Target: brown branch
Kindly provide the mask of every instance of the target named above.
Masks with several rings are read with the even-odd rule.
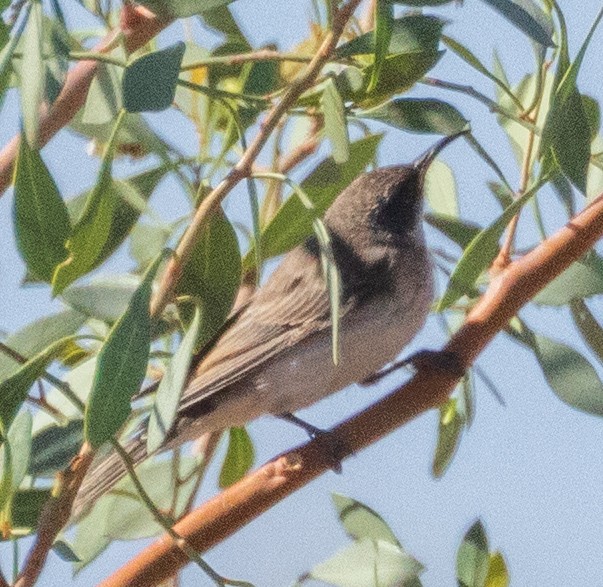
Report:
[[[560,230],[522,258],[513,262],[491,282],[489,288],[469,314],[462,328],[451,339],[443,350],[456,354],[462,367],[468,367],[512,317],[547,284],[588,251],[603,234],[603,195],[602,195]],[[286,497],[329,469],[330,465],[318,441],[313,441],[273,460],[198,508],[175,525],[174,530],[200,552],[207,551]],[[421,364],[412,380],[383,399],[335,428],[334,432],[341,440],[348,455],[357,452],[393,431],[416,416],[443,403],[459,381],[460,375]],[[98,587],[138,587],[156,585],[189,561],[167,536],[152,544]]]
[[[22,571],[13,587],[30,587],[35,584],[43,568],[52,545],[58,534],[68,521],[71,514],[72,505],[82,481],[93,459],[93,453],[85,443],[78,456],[74,458],[67,469],[60,474],[57,480],[58,491],[56,496],[53,495],[45,505],[39,522],[34,545],[30,551]]]
[[[45,145],[61,129],[69,123],[85,102],[89,88],[99,66],[98,61],[81,61],[68,73],[65,83],[59,95],[50,107],[44,109],[40,116],[39,133],[40,146]],[[120,29],[111,32],[92,50],[99,53],[108,51],[122,34],[126,49],[133,51],[147,43],[171,22],[167,20],[160,19],[143,7],[126,4],[122,10]],[[20,135],[16,135],[0,152],[0,197],[11,183],[14,165],[17,155]]]
[[[362,0],[350,0],[335,15],[332,30],[328,32],[318,51],[301,76],[297,77],[291,84],[282,99],[270,110],[262,124],[260,130],[239,161],[211,193],[207,195],[197,209],[192,221],[179,243],[175,254],[170,260],[151,304],[151,313],[155,316],[159,315],[169,301],[180,275],[182,266],[187,262],[195,245],[212,215],[229,192],[243,179],[249,176],[254,162],[280,120],[303,92],[309,89],[334,50],[347,22]]]

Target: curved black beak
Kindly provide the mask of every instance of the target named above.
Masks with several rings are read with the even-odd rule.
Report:
[[[470,133],[470,129],[467,128],[457,133],[449,135],[444,137],[425,153],[413,162],[412,166],[416,170],[420,172],[422,176],[424,176],[430,165],[443,149],[461,136],[466,135]]]

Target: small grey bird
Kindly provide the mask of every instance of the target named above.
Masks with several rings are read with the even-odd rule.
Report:
[[[311,237],[287,254],[268,280],[236,315],[214,345],[192,370],[180,402],[175,421],[161,450],[168,450],[209,432],[242,425],[264,414],[284,415],[293,413],[353,383],[362,381],[393,360],[424,324],[434,295],[431,263],[422,227],[423,185],[427,169],[441,150],[464,132],[443,138],[426,154],[410,165],[385,167],[361,175],[337,197],[324,216],[324,223],[330,235],[333,253],[341,278],[338,365],[333,363],[330,301],[322,270],[319,244],[316,237]],[[86,476],[73,508],[73,518],[77,517],[100,496],[111,488],[126,472],[115,453],[97,463]],[[136,463],[147,457],[145,434],[143,430],[125,447]]]

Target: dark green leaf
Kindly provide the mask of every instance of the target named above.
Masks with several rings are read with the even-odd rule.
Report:
[[[364,539],[353,543],[340,551],[330,559],[314,567],[310,573],[311,578],[339,587],[397,587],[409,585],[423,570],[422,565],[398,546],[385,541],[376,541],[368,539]]]
[[[80,562],[80,560],[73,550],[73,548],[66,541],[62,540],[56,540],[53,544],[52,549],[63,561],[75,563]]]
[[[467,127],[468,122],[457,109],[448,103],[433,99],[402,99],[396,99],[371,109],[358,112],[357,116],[381,121],[394,127],[413,132],[422,133],[454,134],[461,131]]]
[[[516,3],[511,0],[482,0],[487,4],[499,12],[510,22],[534,41],[546,47],[554,47],[555,45],[551,36],[550,32],[527,11]]]
[[[222,325],[231,310],[239,287],[241,276],[241,259],[236,234],[232,226],[221,211],[213,214],[210,223],[197,243],[189,260],[184,267],[181,277],[176,287],[177,296],[189,296],[200,302],[202,313],[202,322],[197,341],[197,349],[210,341]],[[187,322],[193,319],[194,307],[189,301],[179,305],[179,311]]]
[[[389,52],[389,48],[392,37],[394,21],[393,4],[388,0],[376,0],[374,3],[374,12],[375,28],[373,36],[374,42],[374,63],[370,79],[368,85],[368,93],[372,92],[377,85],[382,65]]]
[[[595,99],[586,95],[581,96],[583,108],[588,124],[590,131],[591,141],[597,137],[599,133],[601,122],[601,112],[599,102]]]
[[[438,304],[437,311],[441,311],[449,307],[472,288],[480,274],[487,269],[498,253],[498,242],[508,224],[526,202],[538,192],[541,181],[516,200],[499,216],[497,220],[478,234],[467,247],[463,255],[454,270],[446,290]]]
[[[67,243],[70,255],[66,260],[57,267],[53,280],[53,293],[56,295],[62,292],[68,285],[94,268],[107,244],[114,213],[117,203],[117,198],[112,187],[113,181],[111,175],[117,133],[123,116],[119,116],[116,122],[111,139],[106,149],[100,168],[95,186],[87,200],[82,215],[73,228],[71,236]]]
[[[425,52],[433,52],[437,51],[441,34],[445,21],[434,16],[420,15],[412,15],[393,20],[391,39],[386,52],[391,54]],[[349,57],[360,54],[370,54],[375,52],[375,41],[373,32],[369,32],[337,48],[336,53],[337,58]]]
[[[189,369],[200,331],[201,319],[201,310],[197,306],[192,322],[181,343],[168,365],[159,384],[147,428],[147,454],[153,454],[162,444],[174,421],[182,392],[189,375]]]
[[[27,473],[30,460],[32,440],[32,417],[29,411],[25,410],[18,413],[11,425],[7,435],[7,441],[10,446],[12,461],[12,487],[16,492]]]
[[[479,519],[470,529],[465,536],[459,548],[457,555],[457,578],[459,587],[484,587],[485,579],[487,575],[489,563],[488,540],[482,524]]]
[[[86,408],[84,420],[84,432],[86,440],[94,447],[98,447],[113,436],[126,421],[131,411],[130,399],[140,388],[145,376],[151,341],[151,321],[149,309],[153,280],[163,257],[159,257],[146,273],[145,277],[133,296],[125,312],[112,328],[99,354],[93,386]]]
[[[435,477],[442,477],[450,464],[458,448],[463,430],[465,426],[465,419],[458,409],[458,399],[452,398],[445,404],[440,407],[440,413],[437,445],[432,467],[432,472]]]
[[[125,70],[123,78],[123,90],[124,106],[129,112],[160,111],[170,107],[173,102],[181,64],[185,48],[184,42],[178,42],[170,47],[144,55],[133,61]]]
[[[205,10],[201,13],[201,17],[206,25],[215,29],[224,35],[228,41],[233,41],[245,46],[244,52],[252,51],[252,47],[234,18],[225,2],[221,4]]]
[[[534,302],[538,304],[557,306],[565,305],[573,301],[596,295],[603,294],[603,259],[593,252],[575,262],[560,275],[551,282],[534,298]]]
[[[84,315],[73,310],[67,310],[62,312],[44,317],[29,324],[3,341],[6,345],[26,358],[30,358],[42,351],[52,343],[60,339],[73,334],[82,326],[86,319]],[[17,371],[20,367],[20,363],[4,354],[0,354],[0,380],[6,379]]]
[[[29,271],[37,278],[50,283],[57,265],[64,261],[67,256],[65,245],[71,231],[71,227],[67,210],[54,181],[38,152],[32,149],[27,140],[21,140],[15,173],[14,208],[15,233],[17,245]]]
[[[21,67],[21,106],[23,117],[23,123],[26,140],[32,148],[38,148],[38,132],[40,109],[44,95],[46,72],[43,54],[43,12],[42,3],[37,0],[31,4],[31,8],[23,36],[23,44],[22,48],[23,56]]]
[[[395,536],[392,530],[379,514],[364,504],[353,499],[337,493],[333,493],[332,498],[338,513],[339,518],[347,534],[354,540],[370,539],[376,541],[384,541],[400,547],[400,543]]]
[[[562,401],[579,410],[592,414],[603,416],[603,384],[593,367],[582,355],[572,348],[564,344],[554,341],[538,334],[535,339],[535,351],[545,377],[551,388]]]
[[[227,453],[219,475],[219,484],[221,488],[226,488],[240,480],[252,468],[255,458],[255,454],[253,444],[245,428],[241,427],[233,427],[229,429],[229,441]]]
[[[13,497],[11,505],[11,522],[13,527],[21,529],[29,529],[32,533],[36,528],[43,508],[47,502],[51,497],[51,491],[46,489],[29,489],[16,492]]]
[[[168,18],[184,18],[192,16],[214,9],[221,7],[233,2],[233,0],[141,0],[140,4],[145,6],[157,15]]]
[[[514,199],[513,195],[504,185],[494,182],[488,182],[488,186],[490,190],[493,194],[502,208],[504,209],[511,205]],[[557,177],[564,177],[559,174],[557,174]]]
[[[73,336],[57,340],[17,369],[11,376],[0,383],[0,396],[2,400],[0,404],[0,434],[5,435],[20,407],[25,400],[32,385],[44,372],[49,364],[62,353],[66,345],[73,341]]]
[[[342,190],[346,187],[375,159],[377,148],[382,137],[381,135],[373,135],[354,142],[350,145],[350,158],[345,164],[338,164],[330,157],[321,162],[301,184],[302,189],[315,206],[315,212],[307,209],[294,193],[288,198],[262,233],[261,242],[261,250],[265,259],[284,253],[312,234],[312,225],[316,214],[322,215]],[[254,259],[253,251],[248,251],[244,261],[244,267],[250,267]]]
[[[426,222],[444,234],[454,242],[458,244],[461,248],[465,249],[481,231],[481,227],[454,217],[447,216],[440,214],[426,213],[425,218]]]
[[[334,161],[339,164],[344,163],[349,159],[349,140],[347,123],[344,105],[341,97],[333,80],[328,80],[322,95],[321,102],[324,118],[324,127],[325,133],[331,144]]]
[[[67,466],[73,457],[77,455],[83,441],[83,420],[70,420],[66,426],[54,425],[44,429],[35,435],[32,442],[32,450],[28,473],[35,477],[51,477]]]
[[[570,309],[575,323],[580,332],[581,336],[598,358],[603,365],[603,329],[590,311],[584,300],[576,300],[570,303]]]

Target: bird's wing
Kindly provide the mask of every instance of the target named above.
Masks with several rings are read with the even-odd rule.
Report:
[[[243,378],[279,352],[298,343],[308,336],[331,327],[329,296],[321,272],[320,259],[306,248],[300,246],[289,253],[270,279],[254,296],[247,307],[222,336],[204,359],[184,391],[179,408],[181,414],[193,406],[200,407],[200,402],[229,385]],[[349,312],[355,301],[342,302],[341,315]]]

